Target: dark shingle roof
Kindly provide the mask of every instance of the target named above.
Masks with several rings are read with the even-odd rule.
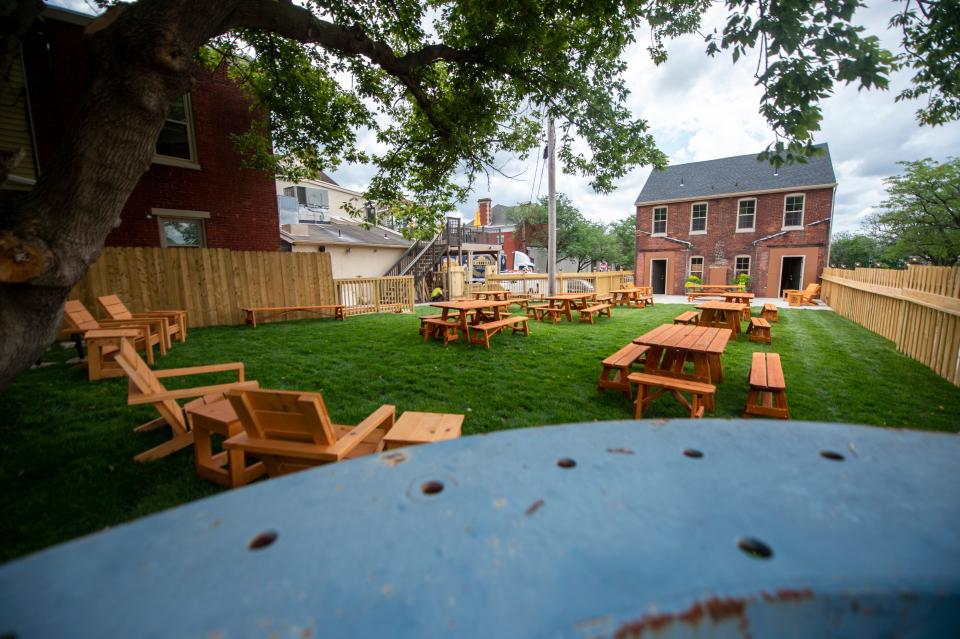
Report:
[[[777,171],[769,162],[757,160],[757,154],[752,154],[670,166],[661,171],[654,170],[648,178],[635,203],[639,204],[669,200],[688,199],[767,190],[796,188],[817,185],[833,185],[836,180],[827,144],[817,145],[826,153],[808,159],[807,163],[780,166]]]
[[[499,204],[491,207],[491,226],[507,226],[515,223],[509,218],[508,214],[514,208]]]

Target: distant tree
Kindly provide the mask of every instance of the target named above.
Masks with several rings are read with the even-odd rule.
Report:
[[[960,259],[960,158],[952,158],[941,165],[928,157],[918,161],[898,163],[906,167],[904,173],[884,179],[888,197],[879,205],[880,209],[868,218],[867,225],[871,235],[885,247],[884,258],[892,260],[905,256],[919,256],[934,264],[953,265]]]
[[[872,267],[882,263],[883,257],[883,248],[875,238],[868,235],[848,233],[839,233],[831,239],[830,248],[830,267],[852,269],[858,266],[867,267]]]
[[[614,261],[622,268],[629,270],[634,270],[636,259],[636,220],[635,216],[631,215],[621,220],[610,225],[610,231],[614,239],[617,250],[617,255]]]
[[[547,199],[545,195],[536,203],[519,204],[511,208],[507,214],[512,221],[526,226],[527,245],[546,249],[548,245],[548,220]],[[573,258],[570,250],[579,240],[578,235],[583,230],[582,226],[585,221],[582,215],[565,194],[561,193],[557,195],[557,244],[556,248],[558,261],[567,258]]]
[[[903,33],[902,43],[903,51],[898,57],[898,62],[913,69],[912,87],[905,89],[897,96],[896,100],[927,98],[927,105],[917,110],[917,118],[922,124],[939,125],[960,118],[960,0],[906,0],[902,11],[893,17],[890,22],[891,28],[900,28]]]
[[[574,237],[574,242],[569,245],[566,250],[567,256],[577,262],[577,272],[590,269],[593,263],[602,260],[614,262],[618,253],[614,237],[609,234],[605,225],[581,219]]]

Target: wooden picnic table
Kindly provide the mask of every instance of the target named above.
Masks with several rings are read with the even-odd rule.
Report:
[[[688,301],[692,301],[699,296],[719,296],[729,292],[742,292],[745,286],[736,284],[732,285],[710,284],[703,285],[692,284],[685,287]]]
[[[479,323],[488,317],[494,320],[502,319],[501,309],[506,309],[509,315],[509,307],[513,302],[509,300],[458,300],[460,301],[433,302],[431,306],[442,309],[442,321],[449,321],[449,311],[459,311],[458,322],[461,333],[469,345],[470,341],[467,316],[469,311],[475,311],[474,323]],[[490,311],[489,315],[484,311]]]
[[[596,293],[592,292],[584,293],[566,293],[547,296],[544,299],[548,300],[549,304],[548,308],[554,309],[559,308],[563,308],[561,315],[566,317],[568,321],[572,321],[571,307],[579,309],[587,306],[587,301],[595,297]]]
[[[727,292],[722,294],[726,302],[744,304],[745,306],[742,313],[742,317],[745,321],[749,321],[751,314],[750,309],[750,305],[756,294],[740,291],[736,292]]]
[[[699,326],[725,328],[737,333],[741,333],[740,319],[745,307],[749,310],[749,306],[737,303],[714,301],[708,301],[697,305],[696,308],[702,311],[700,318],[698,322]]]
[[[612,299],[612,304],[629,306],[634,305],[638,305],[642,302],[645,307],[647,303],[647,299],[652,299],[651,287],[635,287],[627,287],[611,291]]]
[[[664,324],[634,339],[633,343],[648,346],[644,372],[654,374],[715,384],[723,381],[722,365],[720,358],[732,334],[729,329],[680,324]],[[684,365],[690,359],[694,365],[694,374],[684,373]],[[713,400],[709,397],[707,408],[713,409]]]
[[[489,299],[492,300],[506,300],[510,294],[510,291],[504,290],[487,290],[485,291],[473,291],[472,294],[476,300],[482,300]]]

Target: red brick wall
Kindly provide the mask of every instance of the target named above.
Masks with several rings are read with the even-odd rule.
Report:
[[[735,232],[740,197],[702,198],[664,205],[668,207],[667,236],[690,242],[691,247],[660,237],[651,237],[653,205],[637,206],[637,276],[645,285],[649,276],[641,265],[646,263],[648,254],[656,253],[670,255],[667,288],[668,292],[681,293],[687,276],[689,256],[703,256],[705,273],[710,266],[718,263],[715,256],[720,242],[728,266],[727,279],[732,279],[736,255],[749,255],[751,259],[752,290],[759,296],[775,297],[778,293],[768,285],[779,277],[779,260],[770,260],[770,250],[788,247],[815,248],[817,259],[805,264],[804,281],[816,281],[826,264],[832,211],[833,190],[828,188],[811,190],[799,189],[788,194],[804,193],[803,230],[793,230],[755,245],[753,241],[781,232],[786,192],[756,195],[755,232]],[[708,202],[707,234],[690,234],[691,206],[694,202]],[[820,219],[829,221],[809,226]]]
[[[279,224],[273,177],[263,172],[240,168],[241,159],[233,150],[229,134],[247,131],[253,117],[241,92],[223,73],[213,74],[197,69],[191,98],[196,148],[200,170],[155,164],[143,175],[122,211],[121,223],[107,238],[107,246],[160,246],[160,232],[156,218],[146,218],[152,208],[160,208],[210,212],[210,218],[204,222],[208,247],[275,251],[280,249]],[[36,136],[38,160],[41,170],[56,148],[65,130],[75,125],[75,106],[84,87],[87,67],[82,40],[82,26],[47,19],[24,42],[24,53],[31,103],[31,115]]]

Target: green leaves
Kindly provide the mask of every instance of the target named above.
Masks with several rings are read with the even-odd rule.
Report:
[[[960,261],[960,158],[952,158],[941,165],[928,158],[919,161],[899,163],[906,167],[903,173],[886,179],[887,197],[880,205],[880,209],[868,218],[867,225],[873,236],[886,247],[885,258],[894,260],[910,256],[920,256],[936,264],[953,265]]]

